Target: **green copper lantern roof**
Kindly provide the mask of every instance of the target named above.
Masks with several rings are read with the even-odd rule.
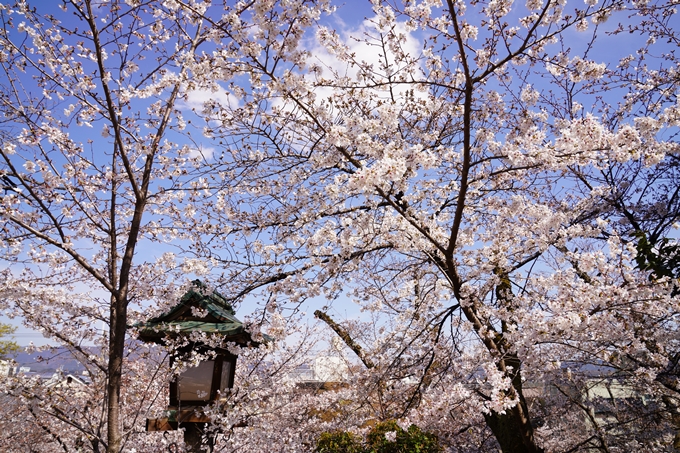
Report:
[[[224,296],[216,291],[208,292],[206,285],[199,280],[192,281],[193,288],[183,295],[178,304],[168,311],[143,323],[139,323],[135,325],[139,330],[139,338],[146,342],[161,342],[166,336],[172,337],[193,332],[200,332],[223,335],[227,340],[242,343],[252,343],[249,333],[245,331],[242,322],[235,317],[235,312]]]

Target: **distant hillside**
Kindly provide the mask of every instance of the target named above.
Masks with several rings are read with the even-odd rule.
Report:
[[[16,363],[18,367],[30,367],[30,371],[39,374],[53,373],[59,369],[71,374],[79,374],[85,371],[85,367],[76,359],[73,356],[67,348],[61,347],[57,347],[46,351],[29,353],[24,352],[20,352],[14,355],[13,359]],[[98,348],[92,347],[92,354],[98,353]]]

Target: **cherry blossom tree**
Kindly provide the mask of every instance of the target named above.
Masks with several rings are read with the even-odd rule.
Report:
[[[560,2],[415,2],[393,3],[374,1],[372,15],[353,36],[319,26],[315,40],[304,41],[295,33],[279,42],[278,53],[263,52],[256,42],[280,36],[269,29],[252,34],[248,43],[235,38],[236,32],[212,21],[224,40],[244,42],[240,49],[249,82],[215,86],[236,98],[230,102],[207,101],[194,111],[205,118],[205,135],[222,151],[215,163],[228,182],[213,193],[214,209],[204,214],[237,235],[239,241],[196,251],[225,265],[236,298],[260,289],[267,304],[263,319],[297,311],[307,299],[322,296],[330,301],[352,299],[370,315],[370,322],[335,323],[323,310],[319,314],[369,369],[364,385],[362,406],[364,418],[415,419],[463,450],[495,448],[485,438],[489,430],[504,452],[634,448],[632,433],[658,415],[658,432],[634,440],[646,448],[667,448],[674,402],[664,409],[631,416],[606,425],[594,416],[592,403],[572,391],[589,386],[587,367],[604,365],[600,379],[623,379],[632,394],[676,398],[656,375],[674,378],[677,346],[677,303],[668,279],[652,279],[635,264],[639,234],[666,238],[677,219],[677,60],[667,42],[676,42],[674,5],[590,1],[577,5]],[[536,415],[542,412],[525,392],[526,383],[545,385],[555,396],[540,429]],[[629,30],[638,54],[601,55]],[[271,24],[286,16],[285,8],[271,8]],[[215,53],[210,67],[221,67],[225,61]]]
[[[259,0],[248,2],[168,0],[164,2],[71,0],[49,13],[21,2],[2,7],[2,114],[3,248],[2,307],[74,350],[98,377],[89,398],[102,414],[96,424],[86,424],[89,414],[55,400],[38,404],[37,429],[55,433],[54,449],[80,448],[79,435],[95,450],[152,449],[128,420],[163,409],[150,377],[130,380],[147,368],[131,356],[126,363],[126,326],[163,310],[182,294],[182,284],[195,276],[207,277],[233,305],[257,303],[248,319],[253,335],[263,330],[277,340],[259,350],[241,350],[237,382],[225,405],[208,408],[218,451],[313,451],[322,432],[366,434],[377,421],[394,421],[404,431],[414,424],[451,451],[501,451],[507,452],[668,450],[678,427],[677,301],[672,280],[639,262],[642,237],[652,258],[677,221],[677,60],[669,43],[677,43],[673,2],[564,1],[418,2],[372,2],[357,30],[332,29],[329,2]],[[351,365],[351,381],[327,392],[299,388],[292,375],[318,341],[303,312],[313,307],[322,323],[347,346],[332,351]],[[625,394],[649,396],[649,406],[601,396],[597,379]],[[337,320],[333,310],[351,304],[363,312],[359,319]],[[632,51],[616,55],[614,49],[625,36]],[[103,355],[90,355],[83,342],[99,343]]]
[[[3,215],[3,299],[33,327],[69,346],[106,375],[99,395],[106,395],[100,406],[105,408],[102,429],[94,438],[108,451],[121,451],[123,436],[121,393],[125,343],[129,304],[152,295],[154,286],[166,283],[160,272],[143,262],[135,264],[135,255],[141,238],[153,241],[154,229],[146,214],[151,204],[162,202],[156,177],[174,164],[160,163],[167,153],[178,153],[180,147],[168,139],[168,132],[178,127],[175,111],[182,84],[188,77],[186,65],[174,58],[182,53],[190,57],[204,38],[199,21],[153,5],[128,6],[121,2],[74,2],[55,4],[53,14],[39,14],[34,7],[22,2],[2,6],[3,134],[2,141]],[[103,357],[90,357],[81,343],[94,340],[107,351]],[[108,339],[100,341],[96,326],[98,320],[107,323]],[[138,98],[146,107],[130,109]],[[59,19],[57,6],[64,10]]]
[[[78,431],[94,451],[118,452],[130,447],[130,436],[143,425],[144,415],[158,398],[148,393],[154,389],[130,385],[133,366],[126,366],[129,349],[127,326],[175,303],[188,280],[205,272],[205,265],[189,256],[177,256],[172,240],[182,244],[203,243],[202,233],[189,227],[197,207],[188,191],[204,186],[204,180],[218,176],[210,166],[200,169],[205,155],[187,127],[181,112],[189,92],[212,84],[215,75],[201,67],[212,50],[233,61],[233,74],[238,73],[238,54],[226,40],[220,47],[216,25],[201,18],[209,4],[203,1],[177,2],[67,0],[48,4],[19,1],[0,5],[1,126],[2,232],[2,309],[70,350],[90,368],[95,383],[81,399],[56,402],[47,400],[35,406],[42,430],[55,436],[55,448],[70,451],[77,443],[67,432]],[[228,29],[232,22],[259,27],[262,4],[236,4],[215,20]],[[166,206],[184,219],[176,222],[166,216]],[[28,400],[45,400],[36,389]],[[86,346],[94,344],[102,353],[94,353]],[[289,11],[302,19],[306,11]]]

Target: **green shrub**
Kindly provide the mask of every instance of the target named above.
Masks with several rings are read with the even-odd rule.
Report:
[[[364,453],[365,451],[361,443],[361,439],[349,432],[327,432],[321,434],[315,452],[320,453]]]
[[[409,426],[408,430],[403,430],[393,419],[376,425],[368,434],[365,442],[359,437],[347,432],[339,432],[324,433],[320,436],[315,452],[320,453],[438,453],[442,451],[437,438],[434,434],[424,432],[414,425]]]

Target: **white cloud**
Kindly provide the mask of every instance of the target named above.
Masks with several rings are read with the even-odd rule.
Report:
[[[397,35],[403,35],[404,39],[399,45],[401,56],[392,48],[388,45],[382,46],[379,41],[380,33],[376,27],[377,19],[367,19],[356,29],[338,31],[339,38],[347,50],[338,52],[331,52],[323,45],[318,40],[310,50],[315,58],[310,63],[317,63],[321,69],[320,77],[333,80],[339,77],[345,77],[355,82],[359,82],[360,72],[359,66],[372,65],[372,82],[386,82],[389,76],[399,75],[412,77],[417,80],[422,78],[422,67],[420,63],[408,64],[403,60],[415,61],[422,53],[422,43],[407,27],[404,22],[397,22],[393,32]],[[411,88],[405,84],[391,84],[392,92],[399,97]],[[335,90],[324,88],[317,91],[317,95],[321,98],[328,96]],[[359,63],[352,66],[343,55],[352,55],[352,61]],[[377,93],[384,91],[386,95],[390,88],[386,87],[373,90]]]
[[[187,98],[180,103],[180,109],[193,110],[200,113],[203,109],[206,102],[213,102],[223,107],[231,109],[237,108],[239,104],[238,98],[220,87],[215,91],[206,89],[194,90],[190,91],[186,94]]]
[[[201,159],[207,161],[211,160],[214,154],[215,148],[201,145],[200,148],[192,148],[189,152],[189,158],[194,159]]]

